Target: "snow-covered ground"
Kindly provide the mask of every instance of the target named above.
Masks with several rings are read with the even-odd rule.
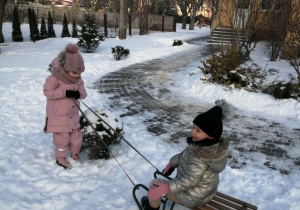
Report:
[[[76,43],[78,39],[70,38],[59,38],[61,31],[61,26],[55,25],[57,37],[32,43],[26,35],[24,42],[16,43],[10,42],[10,32],[5,33],[8,44],[1,46],[0,63],[0,174],[0,203],[1,209],[76,209],[81,210],[116,209],[133,210],[138,209],[132,197],[132,184],[123,172],[114,159],[92,161],[88,160],[85,152],[81,156],[84,164],[78,164],[67,157],[73,166],[72,170],[65,170],[55,164],[52,135],[43,133],[46,99],[43,93],[43,86],[45,79],[49,74],[47,70],[49,64],[68,43]],[[86,70],[82,75],[89,96],[83,101],[91,107],[103,107],[109,109],[107,100],[102,97],[92,86],[95,81],[105,74],[135,63],[171,55],[178,52],[187,52],[196,46],[185,43],[179,47],[172,47],[173,39],[185,39],[209,35],[209,27],[196,28],[192,31],[180,29],[179,24],[176,32],[152,32],[146,36],[135,35],[124,40],[116,38],[108,39],[101,43],[96,52],[91,54],[81,53],[85,61]],[[219,191],[251,203],[265,210],[295,210],[300,209],[300,171],[294,171],[288,175],[284,175],[269,169],[256,168],[249,163],[239,170],[228,167],[221,173]],[[251,93],[241,90],[226,91],[220,86],[204,83],[200,79],[202,73],[197,68],[200,62],[174,75],[174,81],[178,88],[176,94],[183,94],[204,103],[213,104],[216,99],[223,98],[245,112],[254,112],[268,118],[283,118],[289,126],[289,119],[293,119],[290,126],[299,126],[300,118],[300,103],[293,99],[281,100],[276,100],[271,96],[258,93]],[[158,168],[163,169],[171,156],[181,151],[184,144],[170,144],[148,132],[143,122],[143,116],[138,115],[123,118],[125,137],[134,146]],[[136,184],[140,183],[148,185],[153,176],[154,168],[126,144],[122,142],[121,146],[114,147],[113,151],[118,160]],[[284,61],[268,62],[268,56],[264,47],[261,43],[252,54],[254,61],[264,69],[274,68],[280,70],[276,75],[283,79],[288,78],[289,74],[296,75],[293,69]],[[125,59],[116,62],[111,53],[111,48],[119,45],[130,50],[130,55]],[[138,190],[138,197],[146,193],[142,190]],[[26,29],[29,25],[22,25],[22,30]],[[175,209],[183,209],[178,204]],[[190,76],[190,71],[196,74]]]

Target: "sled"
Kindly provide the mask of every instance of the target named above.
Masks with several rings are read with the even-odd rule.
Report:
[[[218,192],[216,194],[211,201],[204,205],[200,207],[194,208],[191,210],[258,210],[257,206],[255,206],[251,204],[232,197],[222,193]],[[137,189],[142,188],[146,191],[150,191],[147,187],[142,184],[138,184],[134,186],[133,191],[133,197],[137,205],[140,210],[144,210],[143,209],[141,205],[136,196],[136,191]],[[167,206],[166,204],[167,204],[168,199],[164,197],[163,197],[161,201],[163,205],[163,210],[165,210]],[[171,178],[166,176],[157,170],[154,174],[154,178],[157,178],[157,174],[162,176],[170,180]],[[170,209],[170,210],[174,210],[173,209],[175,205],[175,202],[171,201],[172,203]]]

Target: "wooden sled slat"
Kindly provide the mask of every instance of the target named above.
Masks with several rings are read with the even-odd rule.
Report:
[[[192,209],[194,210],[257,210],[257,207],[253,205],[235,198],[219,192],[217,192],[217,193],[210,202],[200,207],[196,208]]]

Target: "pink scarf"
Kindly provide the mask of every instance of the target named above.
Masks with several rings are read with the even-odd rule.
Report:
[[[57,67],[53,68],[51,72],[55,78],[56,77],[59,80],[63,82],[68,84],[72,84],[77,83],[80,79],[82,77],[74,78],[70,77],[64,69],[63,67]]]

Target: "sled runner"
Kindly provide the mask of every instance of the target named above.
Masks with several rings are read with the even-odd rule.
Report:
[[[136,203],[140,210],[144,210],[143,209],[140,203],[135,194],[137,189],[138,190],[141,187],[142,188],[148,192],[149,190],[145,185],[141,184],[138,184],[134,186],[133,191],[133,197]],[[157,174],[162,176],[168,179],[172,179],[171,178],[166,176],[159,171],[157,171],[154,173],[154,177],[157,178]],[[168,200],[167,198],[164,198],[162,199],[163,207],[162,209],[164,210],[166,209],[166,205]],[[171,201],[172,203],[170,210],[172,210],[174,208],[175,204],[175,202]]]
[[[210,202],[202,206],[197,208],[193,208],[192,210],[256,210],[259,209],[255,206],[246,202],[237,199],[222,193],[218,192],[217,193]],[[134,186],[133,191],[133,197],[137,205],[140,210],[144,210],[143,209],[141,205],[136,196],[136,190],[140,188],[142,188],[147,191],[149,190],[147,187],[142,184],[138,184]],[[160,175],[168,179],[172,179],[171,178],[166,176],[157,170],[154,174],[154,178],[157,178],[157,175]],[[168,200],[167,198],[163,198],[162,200],[163,208],[161,209],[165,210],[167,206],[167,202]],[[172,202],[170,209],[170,210],[174,210],[173,209],[175,205],[175,202],[171,201],[169,202]]]

